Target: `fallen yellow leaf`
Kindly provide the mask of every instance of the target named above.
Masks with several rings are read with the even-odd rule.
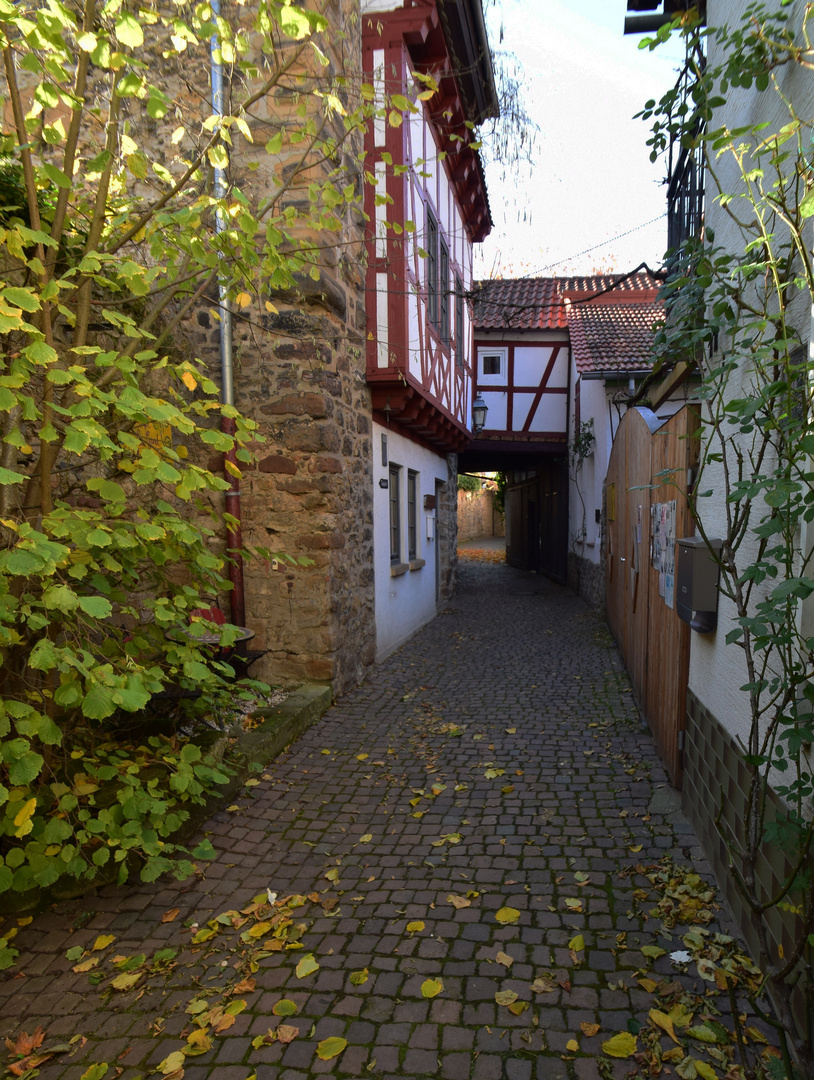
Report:
[[[656,1026],[660,1028],[677,1044],[679,1043],[674,1030],[673,1022],[669,1015],[657,1009],[651,1009],[648,1014],[650,1019]]]
[[[337,1056],[344,1051],[348,1044],[346,1039],[339,1037],[330,1037],[318,1043],[317,1048],[317,1056],[322,1060],[329,1060]]]
[[[637,1040],[635,1036],[627,1032],[620,1032],[608,1040],[602,1043],[602,1051],[609,1056],[619,1058],[629,1058],[636,1052],[637,1046]]]

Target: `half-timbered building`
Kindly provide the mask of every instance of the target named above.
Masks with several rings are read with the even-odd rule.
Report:
[[[375,595],[377,654],[384,657],[437,612],[437,603],[452,593],[455,560],[456,453],[469,443],[473,377],[471,316],[467,297],[472,287],[472,249],[492,228],[483,171],[470,127],[497,113],[497,99],[480,0],[365,0],[363,8],[363,59],[365,75],[383,102],[395,100],[395,107],[370,125],[366,139],[366,164],[376,181],[366,195],[368,234],[366,375],[372,398]],[[418,87],[424,98],[413,111],[396,107]]]
[[[601,607],[604,581],[600,565],[602,488],[614,433],[630,393],[650,371],[651,326],[661,317],[657,280],[648,273],[562,278],[532,278],[482,282],[478,288],[475,312],[475,389],[488,407],[486,426],[461,459],[466,467],[500,469],[508,474],[506,498],[507,560],[513,565],[544,573],[560,581],[570,580],[596,607]]]

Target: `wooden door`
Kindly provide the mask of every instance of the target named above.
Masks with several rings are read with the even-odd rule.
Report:
[[[564,458],[552,458],[546,460],[541,471],[540,494],[540,569],[546,575],[564,583],[567,579],[568,507],[568,480],[567,465]]]
[[[653,413],[644,409],[629,410],[622,420],[615,439],[608,468],[605,503],[607,526],[606,576],[608,621],[629,673],[638,704],[656,740],[657,746],[675,787],[681,787],[681,738],[684,728],[690,640],[689,627],[679,619],[675,609],[674,577],[662,568],[674,564],[675,540],[695,532],[686,495],[687,469],[697,463],[697,442],[690,436],[697,426],[697,417],[687,405],[661,426]],[[669,532],[664,533],[664,519],[673,522]],[[654,526],[661,523],[654,541]]]

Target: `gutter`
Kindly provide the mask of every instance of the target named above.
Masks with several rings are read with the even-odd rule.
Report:
[[[224,454],[224,476],[230,486],[225,495],[225,513],[227,517],[226,548],[229,562],[228,573],[232,588],[230,599],[230,612],[232,625],[245,626],[245,596],[242,548],[240,489],[239,479],[229,468],[238,469],[234,446]],[[220,319],[221,390],[221,404],[232,409],[234,405],[232,314],[228,291],[220,276],[218,284]],[[213,114],[223,116],[223,67],[216,57],[219,47],[217,36],[213,34],[210,44],[211,66],[211,101]],[[227,190],[225,172],[222,167],[214,167],[214,193],[217,200],[226,198]],[[236,432],[236,424],[233,417],[225,415],[222,410],[221,431],[233,438]],[[222,210],[218,207],[215,218],[216,234],[220,235],[227,227]],[[220,0],[212,0],[211,7],[215,21],[220,17]]]
[[[586,381],[604,380],[606,381],[610,380],[621,381],[633,379],[643,378],[651,373],[652,368],[636,370],[613,370],[585,372],[580,374],[580,379]]]

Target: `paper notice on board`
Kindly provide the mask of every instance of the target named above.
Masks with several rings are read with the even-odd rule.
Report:
[[[674,575],[671,571],[664,574],[665,586],[664,596],[666,605],[673,610],[674,607],[674,593],[675,589],[674,584]]]

